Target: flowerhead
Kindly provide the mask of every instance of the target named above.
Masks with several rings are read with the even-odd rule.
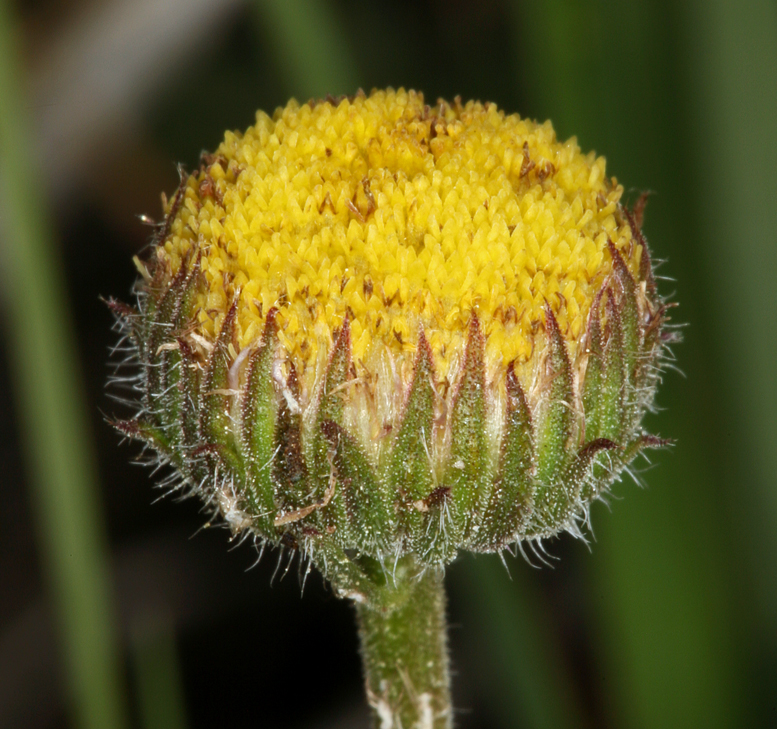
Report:
[[[200,495],[237,533],[246,531],[263,541],[300,547],[320,563],[413,555],[422,565],[445,565],[461,549],[496,552],[518,541],[544,539],[565,530],[576,533],[591,504],[642,449],[660,443],[641,429],[642,415],[651,406],[664,340],[665,307],[657,294],[640,217],[621,206],[622,186],[606,175],[604,158],[582,153],[574,139],[559,143],[551,126],[506,115],[491,104],[441,102],[430,108],[420,94],[398,90],[287,106],[270,117],[262,113],[245,133],[227,133],[223,142],[165,203],[165,219],[142,271],[137,310],[122,309],[140,365],[138,415],[119,427],[150,444],[179,474],[179,486]]]

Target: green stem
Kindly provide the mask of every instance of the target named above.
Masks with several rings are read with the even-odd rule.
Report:
[[[406,594],[407,598],[395,607],[374,608],[368,603],[356,603],[363,664],[366,677],[367,698],[373,709],[374,727],[380,729],[449,729],[452,724],[445,608],[446,604],[442,574],[431,571],[422,574],[413,571],[408,575],[396,575],[396,581],[406,583],[387,585],[384,589]]]

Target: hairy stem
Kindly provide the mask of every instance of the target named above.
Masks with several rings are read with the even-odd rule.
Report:
[[[405,592],[408,597],[393,607],[371,607],[369,602],[357,604],[361,651],[366,680],[367,697],[373,711],[375,729],[449,729],[452,725],[445,608],[446,604],[442,574],[430,570],[420,575],[413,571],[396,576],[395,580],[406,584],[386,585],[384,589]]]

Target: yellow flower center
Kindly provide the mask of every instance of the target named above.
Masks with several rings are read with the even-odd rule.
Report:
[[[610,238],[636,273],[641,253],[617,207],[623,188],[605,176],[605,158],[581,154],[575,139],[558,143],[552,126],[505,115],[492,104],[440,102],[431,109],[420,94],[399,89],[302,106],[293,101],[270,117],[261,112],[246,133],[230,133],[205,166],[188,180],[160,255],[175,273],[190,248],[199,247],[207,287],[197,304],[200,334],[213,338],[234,296],[239,294],[238,339],[241,349],[260,338],[268,309],[278,307],[279,338],[300,373],[318,367],[331,347],[333,333],[349,318],[354,361],[373,371],[387,354],[411,360],[422,325],[443,378],[459,356],[472,313],[477,313],[486,336],[486,357],[491,367],[531,360],[546,301],[550,304],[572,351],[577,347],[593,297],[612,268],[606,242]]]

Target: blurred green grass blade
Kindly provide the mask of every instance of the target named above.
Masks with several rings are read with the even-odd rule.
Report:
[[[68,313],[61,272],[47,218],[43,185],[35,170],[36,166],[9,3],[0,0],[0,193],[3,207],[0,221],[3,231],[3,281],[6,329],[17,406],[44,563],[59,618],[66,656],[65,676],[71,690],[75,724],[86,729],[120,729],[126,726],[113,607],[111,603],[106,543],[97,496],[97,481],[76,365],[72,326]]]
[[[569,672],[562,660],[555,630],[543,613],[542,598],[524,572],[533,569],[521,559],[511,560],[510,576],[496,557],[480,557],[476,559],[462,559],[451,571],[451,584],[467,612],[466,629],[485,643],[484,651],[490,659],[482,689],[491,700],[491,710],[501,721],[501,726],[528,729],[573,729],[585,725]]]
[[[730,581],[729,564],[725,558],[725,517],[715,508],[718,483],[705,446],[720,437],[713,418],[700,418],[710,400],[704,389],[704,352],[691,331],[693,341],[678,348],[683,369],[688,368],[689,381],[679,384],[671,375],[658,396],[662,405],[674,398],[679,410],[661,416],[661,431],[679,439],[678,449],[645,479],[653,485],[647,493],[635,493],[628,483],[615,487],[616,493],[625,497],[608,515],[599,507],[592,511],[598,541],[590,558],[593,597],[601,620],[598,643],[612,724],[625,727],[734,726],[740,679],[730,628],[732,617],[727,591]],[[680,131],[677,48],[684,46],[685,38],[673,43],[672,11],[668,4],[628,2],[614,3],[556,0],[548,4],[532,0],[515,4],[517,25],[533,77],[527,88],[539,90],[530,113],[561,120],[560,136],[578,132],[584,149],[594,148],[608,156],[608,171],[636,188],[658,190],[658,199],[648,207],[647,232],[671,262],[660,272],[678,276],[686,296],[702,284],[693,281],[693,263],[674,260],[694,234],[687,190],[690,185]],[[681,320],[697,310],[682,301]],[[574,69],[574,54],[583,68]],[[569,17],[585,20],[570,24]]]
[[[293,96],[303,103],[311,98],[322,98],[328,95],[353,94],[360,85],[355,62],[350,51],[350,42],[346,31],[337,18],[333,5],[325,0],[253,0],[258,21],[264,30],[263,36],[272,47],[282,73]]]
[[[140,726],[144,729],[185,729],[187,725],[183,684],[174,633],[170,624],[163,624],[156,627],[148,627],[142,630],[137,630],[132,642],[132,653],[139,708]]]
[[[697,132],[692,141],[698,184],[694,191],[701,236],[705,242],[702,265],[716,295],[708,297],[710,319],[717,324],[716,336],[722,359],[725,403],[731,416],[728,434],[733,463],[727,475],[738,498],[744,522],[743,537],[748,541],[749,572],[754,576],[762,626],[769,634],[773,652],[777,647],[777,419],[777,376],[777,307],[774,290],[777,273],[777,5],[771,0],[744,0],[738,4],[718,0],[682,4],[684,26],[691,35],[686,50],[689,66],[688,91],[692,101],[692,122]]]

